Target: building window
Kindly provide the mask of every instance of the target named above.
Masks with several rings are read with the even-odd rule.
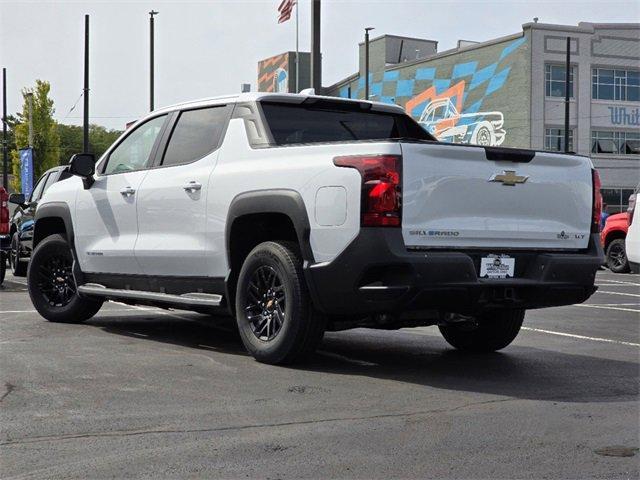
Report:
[[[597,154],[637,155],[640,155],[640,133],[635,132],[615,131],[592,131],[592,143],[591,152]]]
[[[606,204],[606,211],[611,214],[625,212],[627,209],[629,202],[629,198],[633,193],[633,189],[623,188],[606,188],[601,190],[604,204]]]
[[[624,101],[640,101],[640,72],[632,70],[620,70],[597,68],[592,68],[592,99]]]
[[[558,128],[545,128],[544,149],[546,150],[553,151],[557,151],[564,152],[564,129]],[[573,130],[569,130],[569,151],[573,151]]]
[[[545,67],[545,97],[556,97],[565,98],[565,85],[566,81],[565,66],[561,65],[553,65],[547,64]],[[569,79],[569,97],[574,99],[574,93],[573,89],[575,73],[575,67],[571,67]]]

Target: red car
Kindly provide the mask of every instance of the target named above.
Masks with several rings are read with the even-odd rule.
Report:
[[[608,268],[615,273],[625,273],[629,272],[629,265],[625,248],[625,240],[628,228],[628,214],[625,212],[611,215],[606,220],[605,226],[601,232],[601,241],[606,257],[606,263]]]

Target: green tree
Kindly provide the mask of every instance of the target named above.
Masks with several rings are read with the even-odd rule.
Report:
[[[34,89],[22,89],[24,101],[22,112],[17,115],[18,119],[14,129],[15,141],[15,149],[11,151],[11,156],[13,179],[12,186],[14,190],[20,191],[21,186],[19,149],[28,147],[28,94],[33,92],[33,110],[32,114],[33,122],[34,172],[34,181],[46,170],[59,164],[60,154],[60,139],[56,122],[53,118],[54,108],[54,101],[49,97],[50,89],[49,81],[36,80],[36,85]]]
[[[83,151],[83,128],[79,126],[71,125],[58,124],[58,131],[60,138],[60,155],[59,164],[63,165],[67,163],[72,155]],[[123,132],[116,130],[111,130],[99,125],[91,124],[89,128],[89,151],[95,154],[97,159],[106,151],[121,134]]]

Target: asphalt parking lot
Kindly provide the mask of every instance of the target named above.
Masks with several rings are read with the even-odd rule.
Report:
[[[519,338],[503,352],[485,356],[460,354],[450,349],[434,327],[389,332],[364,329],[328,334],[312,363],[292,369],[259,364],[246,354],[237,335],[224,322],[197,314],[107,304],[95,318],[83,325],[48,324],[31,307],[23,279],[8,278],[0,291],[0,465],[3,478],[332,478],[639,478],[640,275],[618,275],[602,271],[598,275],[599,290],[587,304],[529,312]]]

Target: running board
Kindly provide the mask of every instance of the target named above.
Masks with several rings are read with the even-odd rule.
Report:
[[[159,302],[177,305],[183,305],[201,307],[220,307],[222,300],[222,296],[217,294],[199,293],[171,294],[134,290],[108,288],[100,284],[92,283],[88,283],[78,287],[78,292],[85,295],[105,297],[117,299],[126,299]]]

